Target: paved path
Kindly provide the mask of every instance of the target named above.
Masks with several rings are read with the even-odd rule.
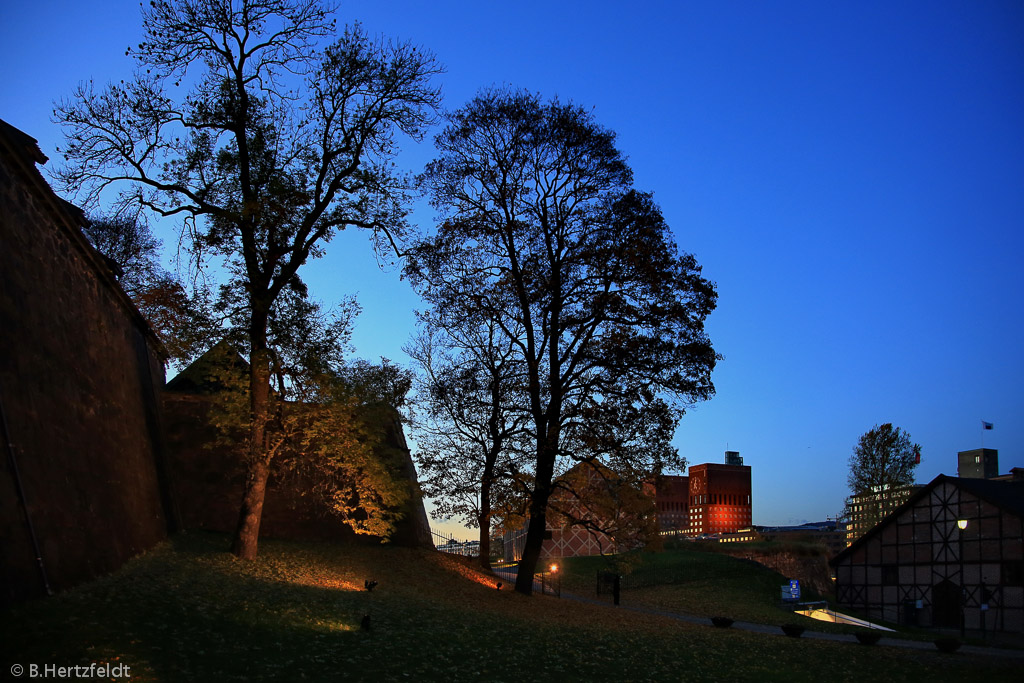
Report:
[[[616,608],[639,613],[656,615],[713,628],[708,617],[699,616],[638,605],[620,605]],[[972,645],[962,645],[957,652],[989,656],[998,656],[1024,659],[1024,650],[987,647]],[[880,646],[899,647],[909,649],[932,651],[937,651],[933,642],[910,640],[891,637],[883,637],[876,643]],[[804,631],[802,638],[859,644],[854,634],[812,631],[808,629]],[[732,628],[775,636],[786,637],[778,626],[738,621],[734,621]],[[614,608],[614,606],[605,601],[562,591],[560,597],[580,602]],[[510,587],[514,585],[517,574],[517,568],[494,568],[494,573],[505,580]],[[534,591],[542,591],[541,581],[534,577]]]

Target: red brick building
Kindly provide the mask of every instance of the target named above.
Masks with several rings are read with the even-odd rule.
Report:
[[[706,463],[690,467],[688,475],[665,475],[658,478],[656,486],[644,486],[643,496],[647,502],[653,495],[658,528],[663,535],[675,533],[689,535],[730,533],[752,525],[751,468],[743,465],[738,452],[728,451],[726,456],[728,464]],[[542,547],[541,558],[565,557],[616,552],[632,545],[626,538],[569,522],[557,510],[566,505],[578,519],[602,520],[596,527],[610,530],[628,525],[616,523],[617,511],[600,503],[621,498],[623,491],[611,497],[605,489],[615,477],[597,477],[592,469],[578,466],[572,470],[586,485],[576,487],[572,494],[564,486],[553,495],[547,521],[547,535]],[[503,539],[506,561],[518,561],[522,556],[528,521],[522,527],[505,533]],[[642,507],[634,503],[626,507],[634,514]]]
[[[750,526],[752,522],[751,466],[724,464],[706,463],[689,467],[689,533],[693,535],[731,532]]]
[[[689,477],[678,475],[666,475],[659,478],[655,496],[659,529],[666,533],[686,533],[689,529]]]

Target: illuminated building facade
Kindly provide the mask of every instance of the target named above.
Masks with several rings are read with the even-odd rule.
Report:
[[[846,543],[850,545],[903,504],[920,488],[918,484],[904,487],[885,488],[859,493],[848,498],[846,502],[846,513],[848,520],[846,531]]]
[[[729,533],[751,526],[752,521],[751,466],[728,464],[706,463],[689,467],[689,534],[694,535]]]
[[[691,466],[689,470],[689,476],[667,475],[659,478],[655,495],[659,528],[663,535],[679,534],[694,535],[734,533],[742,529],[750,529],[752,521],[751,471],[750,466],[745,466],[738,451],[725,451],[725,464],[709,463]]]

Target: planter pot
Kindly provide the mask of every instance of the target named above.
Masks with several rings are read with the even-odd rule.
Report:
[[[712,617],[711,620],[715,627],[724,628],[730,628],[734,621],[733,619],[725,617]]]
[[[881,634],[876,631],[868,631],[864,632],[859,632],[854,635],[861,644],[868,645],[873,645],[877,643],[881,637]]]
[[[785,624],[781,626],[782,631],[789,637],[799,638],[801,636],[805,629],[803,626],[792,624]]]
[[[941,652],[952,653],[959,649],[961,644],[958,638],[939,638],[933,641],[936,646]]]

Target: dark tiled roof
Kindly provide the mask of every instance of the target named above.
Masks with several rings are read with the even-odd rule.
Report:
[[[956,480],[960,488],[1020,517],[1024,518],[1024,481],[999,481],[984,479],[961,478]]]
[[[924,486],[919,488],[909,499],[845,549],[830,560],[830,564],[834,566],[884,528],[895,521],[900,515],[930,493],[937,484],[946,481],[951,482],[959,488],[1017,516],[1024,518],[1024,482],[1014,480],[1006,481],[951,477],[941,474]]]

